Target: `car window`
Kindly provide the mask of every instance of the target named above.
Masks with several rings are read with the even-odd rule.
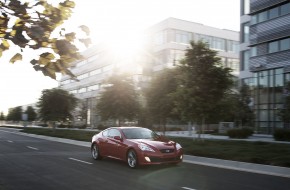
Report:
[[[110,129],[109,132],[108,136],[112,138],[115,136],[117,136],[121,137],[121,136],[120,132],[116,129]]]
[[[103,131],[102,135],[106,137],[108,137],[108,130],[104,130],[106,131]]]
[[[129,128],[127,129],[123,129],[123,132],[126,138],[129,139],[155,139],[158,135],[154,132],[148,129],[142,128]]]

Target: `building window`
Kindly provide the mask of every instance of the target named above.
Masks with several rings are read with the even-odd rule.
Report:
[[[244,43],[245,42],[249,42],[249,23],[247,22],[248,23],[244,23],[242,26],[242,42]]]
[[[272,42],[271,41],[268,45],[268,52],[270,53],[279,52],[277,51],[282,51],[290,49],[290,38],[287,38],[285,39]]]
[[[243,3],[242,7],[243,5],[243,15],[249,14],[250,12],[250,0],[243,0],[242,4]]]
[[[99,56],[97,53],[96,55],[94,55],[88,58],[88,62],[91,62],[97,59]]]
[[[95,70],[90,72],[90,76],[96,75],[101,73],[101,69],[97,69]]]
[[[271,19],[275,18],[279,16],[279,7],[275,7],[277,8],[274,8],[270,10],[269,11],[269,19]]]
[[[288,3],[281,6],[281,15],[285,15],[290,13],[290,3]]]
[[[243,51],[242,54],[242,62],[241,69],[242,71],[249,70],[249,62],[250,54],[249,50],[245,50],[247,51]]]
[[[257,56],[257,47],[251,47],[250,51],[251,49],[251,57]]]
[[[227,48],[228,52],[232,52],[237,53],[239,52],[239,42],[230,40],[228,40],[227,43]]]
[[[156,33],[154,36],[154,44],[157,45],[161,45],[165,43],[166,43],[167,39],[167,31],[163,31]]]
[[[87,91],[87,89],[88,88],[84,87],[80,89],[79,88],[78,93],[83,93]]]
[[[269,43],[269,53],[277,52],[279,49],[279,45],[278,41],[273,42]]]
[[[266,11],[260,13],[256,15],[252,15],[251,18],[251,23],[252,25],[256,24],[260,22],[263,22],[267,20],[276,18],[277,17],[285,15],[290,13],[290,3],[288,3],[281,6],[275,7]]]
[[[175,37],[174,42],[178,43],[189,44],[192,39],[192,36],[190,32],[183,31],[177,30],[175,30]]]
[[[88,88],[88,92],[91,91],[99,90],[100,88],[100,84],[96,84],[96,85],[89,86]]]
[[[286,38],[288,39],[284,39],[280,41],[280,49],[281,51],[290,49],[290,38]]]
[[[258,22],[262,22],[267,20],[268,18],[268,11],[265,11],[258,14]]]
[[[77,76],[77,79],[81,80],[85,78],[89,77],[89,73],[87,73]]]

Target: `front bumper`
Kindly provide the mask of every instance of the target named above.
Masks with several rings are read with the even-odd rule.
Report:
[[[183,158],[183,153],[182,149],[179,150],[172,153],[151,152],[142,152],[138,155],[139,165],[150,165],[169,164],[176,164],[182,162]]]

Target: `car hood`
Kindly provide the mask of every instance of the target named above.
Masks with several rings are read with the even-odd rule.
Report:
[[[148,145],[152,147],[154,147],[160,150],[161,149],[170,149],[175,148],[175,145],[176,143],[172,141],[167,141],[165,142],[156,140],[144,139],[130,139],[130,141],[137,143],[142,143]]]

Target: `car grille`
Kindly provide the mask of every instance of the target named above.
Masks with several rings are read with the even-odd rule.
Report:
[[[160,152],[165,153],[173,153],[174,151],[174,149],[161,149]]]
[[[154,157],[150,157],[151,162],[166,162],[177,161],[181,159],[178,157],[174,157],[164,158]]]

